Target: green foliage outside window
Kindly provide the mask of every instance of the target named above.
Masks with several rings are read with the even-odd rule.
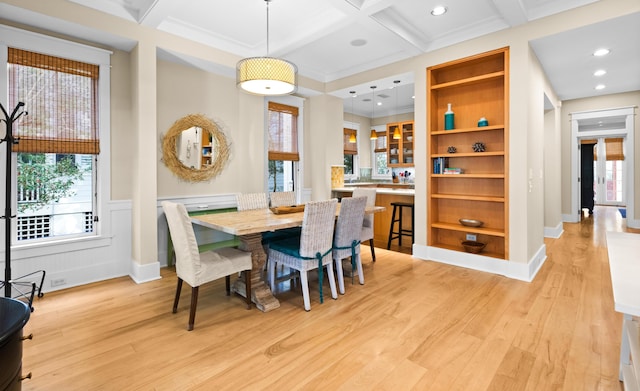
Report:
[[[354,155],[346,154],[344,154],[344,166],[345,164],[344,170],[344,174],[346,175],[350,175],[354,174],[354,158],[353,160]]]
[[[78,168],[70,155],[65,156],[56,163],[47,163],[45,154],[19,153],[17,167],[18,171],[17,180],[18,188],[20,193],[18,205],[19,212],[24,212],[29,210],[36,211],[46,206],[59,201],[61,198],[73,195],[72,187],[76,181],[81,180],[86,170],[82,170]]]

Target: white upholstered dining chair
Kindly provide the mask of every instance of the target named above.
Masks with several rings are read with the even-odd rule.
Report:
[[[322,286],[323,282],[323,266],[327,267],[327,276],[330,286],[332,298],[337,299],[337,294],[331,253],[337,203],[337,198],[325,201],[317,201],[306,203],[300,237],[291,237],[269,243],[268,255],[270,276],[274,276],[276,265],[283,265],[293,269],[299,271],[305,310],[311,311],[308,278],[308,270],[318,270],[320,302],[323,302]],[[275,294],[275,278],[271,278],[271,289]]]
[[[374,238],[374,214],[365,214],[362,229],[361,237],[360,239],[362,244],[368,241],[370,248],[373,263],[376,261],[373,238]],[[367,205],[365,206],[371,207],[375,206],[376,198],[376,188],[365,188],[357,187],[353,190],[352,197],[360,197],[364,196],[367,197]]]
[[[297,204],[295,192],[291,191],[284,192],[270,192],[270,207],[288,206],[292,206]]]
[[[250,210],[259,209],[265,209],[269,207],[266,193],[238,193],[236,195],[237,207],[238,211]]]
[[[364,277],[360,255],[360,240],[366,205],[367,201],[367,197],[344,197],[341,202],[341,206],[335,229],[332,254],[335,263],[338,280],[338,289],[341,294],[345,294],[342,260],[349,257],[351,261],[351,268],[352,284],[354,272],[357,269],[360,284],[364,284]]]
[[[166,217],[176,256],[176,273],[178,278],[175,298],[172,312],[176,314],[183,281],[187,282],[192,288],[188,331],[193,330],[194,326],[199,287],[205,283],[224,277],[226,282],[226,293],[230,296],[230,275],[244,271],[246,290],[246,299],[247,309],[251,309],[251,273],[252,263],[251,254],[234,248],[222,248],[201,253],[199,252],[191,220],[184,205],[164,200],[161,204]]]

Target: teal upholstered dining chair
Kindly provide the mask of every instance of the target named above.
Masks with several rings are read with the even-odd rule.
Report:
[[[176,314],[182,286],[184,280],[192,287],[190,311],[188,327],[189,332],[194,329],[199,287],[203,284],[224,277],[226,282],[226,293],[230,296],[230,275],[244,271],[246,290],[246,300],[247,308],[251,309],[251,273],[252,263],[251,254],[234,248],[222,248],[200,253],[198,247],[190,218],[184,205],[164,200],[161,204],[166,217],[176,256],[176,273],[178,278],[175,297],[172,312]]]
[[[330,200],[310,202],[305,205],[303,220],[300,236],[270,242],[268,246],[269,274],[273,277],[277,265],[282,265],[298,271],[300,275],[305,310],[310,311],[311,307],[310,302],[308,278],[308,271],[318,270],[320,302],[324,302],[322,288],[324,275],[323,266],[327,267],[327,276],[330,286],[332,298],[337,299],[337,293],[331,255],[332,251],[332,244],[337,204],[337,199]],[[271,289],[275,294],[275,279],[271,279]]]
[[[343,269],[342,261],[347,258],[351,258],[351,270],[352,284],[355,269],[357,269],[360,284],[364,284],[364,277],[360,254],[360,240],[367,199],[366,197],[348,197],[342,199],[340,212],[336,224],[333,244],[332,257],[334,259],[338,281],[338,287],[341,294],[345,293]]]

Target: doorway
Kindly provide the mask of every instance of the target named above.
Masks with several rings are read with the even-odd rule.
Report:
[[[588,215],[592,216],[594,205],[624,206],[626,201],[626,190],[624,149],[625,137],[600,137],[596,139],[580,139],[580,189],[581,209],[587,211]]]
[[[626,213],[634,217],[634,199],[631,193],[633,188],[634,150],[634,107],[625,107],[621,108],[571,113],[572,135],[572,185],[571,190],[572,222],[578,222],[582,216],[584,203],[591,213],[594,207],[588,203],[592,198],[595,204],[606,205],[626,206]]]

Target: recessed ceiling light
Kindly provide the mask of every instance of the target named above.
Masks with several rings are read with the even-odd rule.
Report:
[[[603,69],[599,70],[598,70],[594,72],[594,76],[602,76],[606,74],[607,73],[606,70],[601,70]]]
[[[596,86],[595,89],[597,90],[601,90],[605,88],[606,86],[604,84],[600,84]]]
[[[592,54],[595,56],[604,56],[610,53],[610,50],[605,48],[602,48],[597,50]]]
[[[436,6],[431,10],[431,14],[434,16],[439,16],[445,14],[447,11],[447,7],[443,6]]]

